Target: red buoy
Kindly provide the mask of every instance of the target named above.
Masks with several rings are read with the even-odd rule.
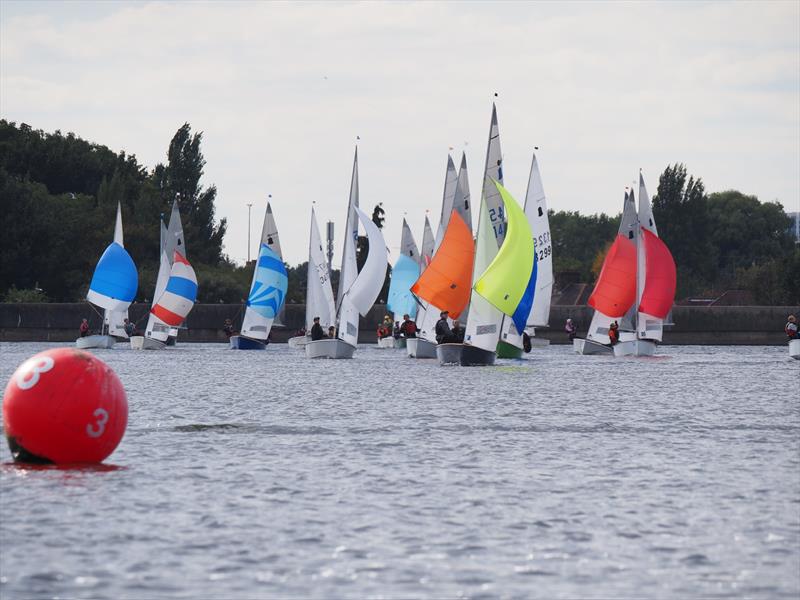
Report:
[[[99,463],[112,453],[122,439],[127,425],[128,407],[125,391],[119,378],[109,366],[92,354],[72,348],[58,348],[39,353],[22,363],[12,376],[5,389],[3,400],[3,417],[5,433],[14,459],[21,462],[83,463]]]

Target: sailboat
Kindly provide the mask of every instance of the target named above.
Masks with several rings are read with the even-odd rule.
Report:
[[[533,237],[536,256],[536,264],[535,291],[533,304],[525,330],[531,346],[548,346],[550,341],[543,338],[535,339],[535,327],[548,326],[553,283],[553,270],[552,247],[546,201],[536,155],[534,152],[529,178],[524,208]],[[524,349],[523,338],[517,331],[512,319],[504,318],[500,341],[498,342],[497,353],[498,358],[520,358]]]
[[[402,227],[400,254],[391,273],[390,284],[387,301],[387,308],[393,315],[394,322],[401,322],[405,314],[412,320],[416,318],[417,310],[417,303],[410,289],[419,276],[420,270],[419,252],[411,230],[404,217]],[[378,340],[378,348],[384,348],[405,347],[405,338],[388,337]]]
[[[359,313],[365,316],[372,307],[384,283],[388,262],[388,256],[383,236],[371,218],[358,208],[358,166],[356,149],[352,174],[345,233],[342,264],[337,297],[336,328],[336,338],[309,341],[305,346],[305,350],[307,358],[352,358],[357,346],[359,322]],[[357,269],[355,246],[357,238],[359,220],[366,232],[369,246],[367,257],[360,273]]]
[[[640,171],[639,184],[639,207],[637,212],[633,190],[626,194],[623,213],[617,237],[607,254],[597,282],[588,302],[595,310],[586,340],[574,339],[573,344],[575,351],[581,354],[603,354],[649,356],[654,355],[656,342],[661,341],[664,321],[672,306],[676,285],[676,267],[670,252],[658,235],[643,177]],[[610,325],[619,319],[619,341],[612,348],[608,334]]]
[[[288,286],[288,275],[282,257],[278,233],[270,204],[268,201],[262,229],[259,250],[240,334],[231,336],[229,340],[231,349],[247,350],[252,349],[265,349],[273,322],[284,303]]]
[[[494,259],[506,235],[506,227],[502,199],[495,182],[503,185],[502,153],[500,143],[496,106],[493,104],[483,181],[482,193],[476,237],[476,248],[473,269],[473,290],[471,295],[469,313],[465,329],[465,336],[461,359],[461,365],[489,365],[494,364],[504,314],[474,289],[474,285],[487,269]]]
[[[96,348],[112,348],[115,342],[114,336],[127,337],[123,327],[120,333],[118,324],[126,318],[128,307],[135,297],[138,289],[138,274],[133,260],[124,248],[121,213],[121,207],[118,202],[114,238],[113,242],[105,249],[96,266],[87,295],[88,301],[104,309],[104,333],[81,337],[76,340],[76,346],[81,349]]]
[[[131,336],[130,341],[132,349],[161,349],[168,345],[169,338],[177,334],[177,329],[193,307],[197,292],[197,282],[195,273],[185,256],[185,245],[177,200],[174,200],[168,229],[161,220],[160,224],[161,248],[159,270],[157,276],[152,305],[144,336]]]
[[[431,307],[423,300],[418,311],[417,324],[418,329],[416,338],[407,339],[407,355],[413,358],[436,358],[435,325],[439,317],[439,312],[435,307]],[[426,240],[423,236],[423,259],[430,263],[435,255],[444,238],[446,227],[454,206],[458,176],[452,157],[448,155],[440,218],[430,257],[426,259]],[[429,227],[427,216],[425,225]]]
[[[309,242],[309,254],[307,270],[307,282],[305,324],[306,335],[291,337],[288,343],[290,347],[301,348],[305,346],[310,339],[310,332],[313,325],[314,318],[319,318],[321,326],[325,332],[336,323],[336,306],[332,290],[330,273],[323,248],[322,242],[317,223],[314,209],[312,206]]]

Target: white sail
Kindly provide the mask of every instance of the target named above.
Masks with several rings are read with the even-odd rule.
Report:
[[[353,208],[366,231],[369,245],[367,257],[362,269],[346,294],[353,306],[365,317],[370,311],[384,284],[388,263],[388,254],[383,236],[380,230],[370,217],[358,208]]]
[[[637,311],[636,318],[637,338],[661,341],[663,336],[663,319],[638,311],[645,285],[647,270],[646,251],[641,235],[637,235],[637,300],[635,306]],[[639,185],[638,225],[657,236],[657,230],[651,207],[650,200],[641,172],[640,171]]]
[[[500,143],[496,107],[493,107],[482,188],[482,199],[479,211],[475,258],[473,270],[473,284],[480,278],[497,253],[505,237],[505,223],[502,198],[493,180],[503,184],[502,154]],[[469,314],[465,330],[465,343],[491,352],[495,351],[500,335],[504,314],[473,290],[471,294]]]
[[[241,332],[242,336],[260,340],[267,340],[276,315],[272,308],[277,306],[277,312],[283,307],[284,295],[280,290],[274,289],[266,295],[270,296],[265,300],[271,304],[265,308],[264,302],[253,302],[253,290],[260,283],[259,276],[266,272],[262,264],[263,258],[271,259],[277,258],[280,262],[279,268],[283,268],[283,262],[278,233],[270,203],[268,202],[264,219],[257,257],[251,285],[251,291],[244,317]],[[264,245],[270,252],[265,256]],[[268,273],[275,273],[269,269]]]
[[[358,166],[357,148],[356,148],[352,172],[350,192],[344,236],[342,265],[340,271],[337,295],[337,306],[341,307],[341,302],[344,295],[356,279],[358,272],[356,258],[356,246],[358,234],[358,219],[353,209],[359,205]]]
[[[465,153],[462,152],[462,158],[458,173],[458,176],[454,200],[453,207],[464,221],[472,232],[471,200],[466,159]]]
[[[534,153],[532,162],[525,202],[525,211],[534,239],[534,245],[537,256],[537,267],[536,290],[534,297],[534,302],[528,320],[528,327],[542,327],[548,325],[554,280],[553,275],[553,266],[552,245],[546,200],[536,156]]]
[[[337,335],[338,338],[354,346],[358,344],[359,322],[359,311],[353,304],[349,296],[345,293],[339,308]]]
[[[452,157],[448,154],[446,173],[440,219],[435,239],[434,252],[438,249],[443,239],[450,217],[454,204],[458,177]]]
[[[306,320],[306,331],[310,332],[315,317],[320,317],[320,324],[326,333],[330,326],[335,326],[336,318],[336,310],[332,290],[329,270],[313,207],[312,207],[307,276]]]
[[[106,326],[108,334],[116,337],[129,338],[124,327],[124,320],[128,318],[128,310],[118,311],[111,311],[105,308],[104,313],[104,322]],[[114,242],[118,243],[120,246],[124,247],[124,241],[121,210],[121,204],[118,202],[114,236]]]
[[[426,214],[422,242],[420,249],[420,265],[421,273],[426,268],[433,256],[435,245],[435,240],[428,216]]]
[[[465,329],[465,343],[491,352],[495,351],[499,340],[503,314],[495,307],[473,289],[471,294],[469,315]],[[498,247],[486,205],[482,200],[479,212],[479,218],[473,274],[473,285],[483,274],[498,252]]]

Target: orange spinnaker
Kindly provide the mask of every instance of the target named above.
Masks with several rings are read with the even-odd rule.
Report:
[[[471,294],[472,272],[474,257],[474,245],[470,229],[457,211],[453,210],[441,244],[428,266],[411,289],[414,294],[441,310],[448,310],[450,318],[457,319],[468,303]]]
[[[623,316],[633,304],[636,298],[636,247],[628,238],[620,234],[608,251],[594,290],[587,303],[606,316],[615,318]]]
[[[672,256],[669,250],[662,240],[647,229],[642,228],[643,240],[645,245],[646,271],[645,283],[639,307],[639,311],[661,319],[665,318],[672,307],[676,289],[676,267]]]

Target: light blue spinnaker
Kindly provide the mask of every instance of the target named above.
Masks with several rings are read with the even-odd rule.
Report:
[[[265,244],[261,244],[255,275],[247,303],[249,309],[266,319],[274,319],[284,302],[288,287],[288,275],[284,264],[279,255],[272,250]]]
[[[96,266],[87,296],[87,300],[96,305],[111,311],[125,311],[135,298],[138,287],[138,275],[134,262],[124,247],[116,242],[114,242],[107,247]]]
[[[420,271],[419,262],[405,255],[401,255],[392,271],[387,303],[388,310],[393,313],[396,317],[408,314],[412,320],[416,317],[417,302],[410,290],[411,286],[419,279]]]

